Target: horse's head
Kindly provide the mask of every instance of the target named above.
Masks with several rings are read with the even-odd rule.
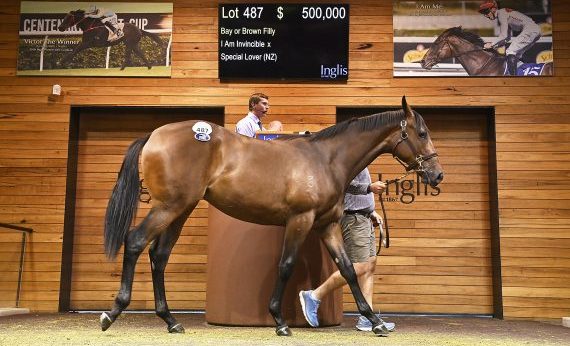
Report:
[[[422,68],[429,70],[438,63],[443,60],[451,57],[453,53],[450,45],[449,44],[449,38],[457,28],[451,28],[446,30],[438,36],[427,52],[424,56],[424,58],[420,61]]]
[[[438,185],[443,179],[444,173],[431,139],[429,130],[420,114],[412,110],[408,104],[404,95],[402,99],[402,105],[405,115],[405,119],[400,122],[400,126],[396,131],[394,136],[394,145],[391,153],[405,166],[407,171],[416,171],[422,177],[422,181],[434,187]]]
[[[84,18],[85,18],[85,11],[83,10],[77,10],[73,11],[70,11],[64,18],[60,25],[58,26],[58,30],[63,32],[64,31],[72,27],[77,24]]]
[[[484,42],[479,36],[469,31],[464,31],[460,26],[447,29],[438,36],[427,52],[422,60],[420,61],[422,68],[429,70],[435,65],[441,61],[449,58],[456,57],[475,51],[479,51],[483,49]]]

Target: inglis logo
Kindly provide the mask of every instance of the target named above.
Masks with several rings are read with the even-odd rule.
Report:
[[[335,79],[339,76],[347,76],[348,74],[348,68],[343,66],[343,65],[338,64],[334,67],[326,67],[323,65],[321,65],[321,78],[331,79]]]
[[[432,196],[438,196],[441,191],[439,187],[432,187],[422,182],[420,176],[416,174],[416,180],[409,179],[407,180],[401,180],[393,184],[388,185],[385,191],[385,197],[382,197],[385,202],[397,202],[398,200],[402,203],[406,204],[410,204],[414,202],[416,197],[422,195],[427,196],[428,194]],[[379,174],[379,180],[382,180],[382,174]]]

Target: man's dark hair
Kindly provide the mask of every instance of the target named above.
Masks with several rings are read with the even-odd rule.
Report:
[[[255,93],[251,95],[249,101],[249,108],[250,112],[252,110],[254,105],[258,103],[262,98],[268,100],[269,98],[268,96],[262,93]]]

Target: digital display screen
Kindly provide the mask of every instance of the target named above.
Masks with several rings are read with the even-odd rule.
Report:
[[[349,4],[258,4],[220,4],[218,10],[219,19],[218,34],[219,52],[218,57],[219,79],[304,79],[326,81],[346,81],[348,78]]]

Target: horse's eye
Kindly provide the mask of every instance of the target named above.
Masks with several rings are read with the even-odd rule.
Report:
[[[427,138],[427,132],[421,132],[418,134],[420,138],[425,139]]]

